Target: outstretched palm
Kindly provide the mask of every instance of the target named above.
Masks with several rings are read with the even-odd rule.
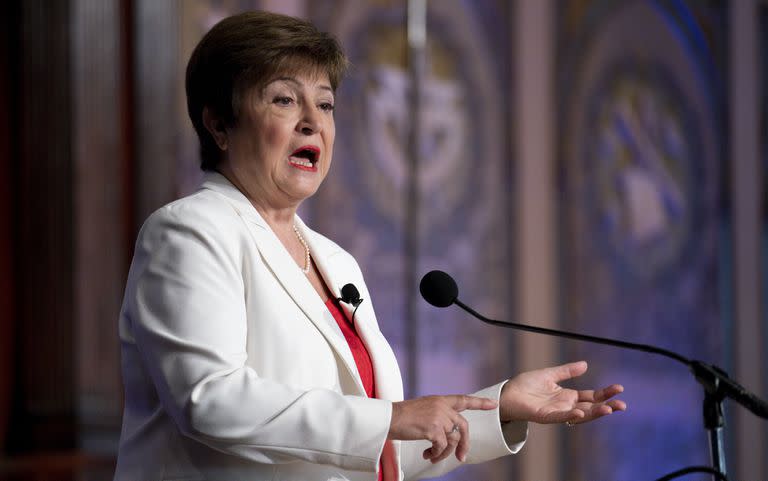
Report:
[[[615,411],[625,411],[626,405],[623,401],[610,399],[617,394],[623,392],[623,387],[617,383],[599,390],[576,390],[564,388],[558,383],[582,375],[587,369],[587,363],[582,361],[523,373],[509,380],[502,390],[500,401],[500,416],[502,421],[522,420],[545,424],[569,422],[574,423],[587,422]]]

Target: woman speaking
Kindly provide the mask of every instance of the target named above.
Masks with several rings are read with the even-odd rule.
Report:
[[[431,396],[405,400],[396,358],[379,328],[363,277],[354,258],[335,243],[308,228],[296,214],[298,206],[316,192],[331,168],[334,139],[334,95],[348,63],[337,41],[304,20],[256,11],[224,19],[209,31],[194,50],[185,73],[188,111],[200,141],[204,182],[197,192],[163,207],[148,217],[138,236],[119,321],[125,396],[124,416],[115,481],[214,480],[238,481],[408,480],[440,475],[464,463],[479,463],[518,451],[526,439],[527,423],[583,423],[626,407],[622,401],[612,399],[623,387],[578,391],[562,388],[558,383],[586,372],[584,361],[525,373],[471,395]],[[347,283],[357,286],[364,301],[357,310],[342,299],[340,291]]]

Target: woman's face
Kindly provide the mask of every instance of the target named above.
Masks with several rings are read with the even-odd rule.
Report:
[[[247,91],[242,102],[238,120],[235,126],[227,130],[227,145],[223,168],[226,175],[259,207],[267,209],[296,208],[300,202],[314,194],[327,174],[331,164],[335,130],[333,111],[335,98],[327,74],[300,73],[278,77],[262,88],[253,88]]]

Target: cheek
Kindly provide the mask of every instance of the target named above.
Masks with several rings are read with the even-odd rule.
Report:
[[[285,149],[290,139],[290,131],[278,125],[271,125],[264,128],[262,137],[265,147],[272,151],[279,151]]]
[[[335,136],[335,124],[332,119],[327,126],[325,131],[326,133],[325,137],[326,139],[326,143],[328,148],[332,148],[334,144]]]
[[[332,122],[325,132],[325,148],[328,153],[328,169],[332,161],[333,155],[333,149],[335,137],[335,127]]]

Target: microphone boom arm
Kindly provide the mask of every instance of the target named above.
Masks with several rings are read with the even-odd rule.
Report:
[[[768,419],[768,403],[758,397],[729,377],[726,372],[716,366],[699,361],[689,359],[677,353],[654,346],[582,334],[491,319],[480,314],[456,298],[452,302],[485,323],[499,327],[514,328],[525,331],[607,345],[659,355],[675,360],[689,367],[697,381],[704,386],[707,393],[723,398],[728,397],[734,400],[759,417]]]
[[[454,299],[454,303],[458,306],[479,319],[484,322],[495,326],[511,328],[515,328],[526,331],[559,337],[563,337],[583,341],[608,345],[655,354],[667,357],[675,360],[690,367],[695,362],[679,354],[655,346],[635,343],[570,332],[539,327],[516,323],[490,319],[478,313],[458,299]]]

